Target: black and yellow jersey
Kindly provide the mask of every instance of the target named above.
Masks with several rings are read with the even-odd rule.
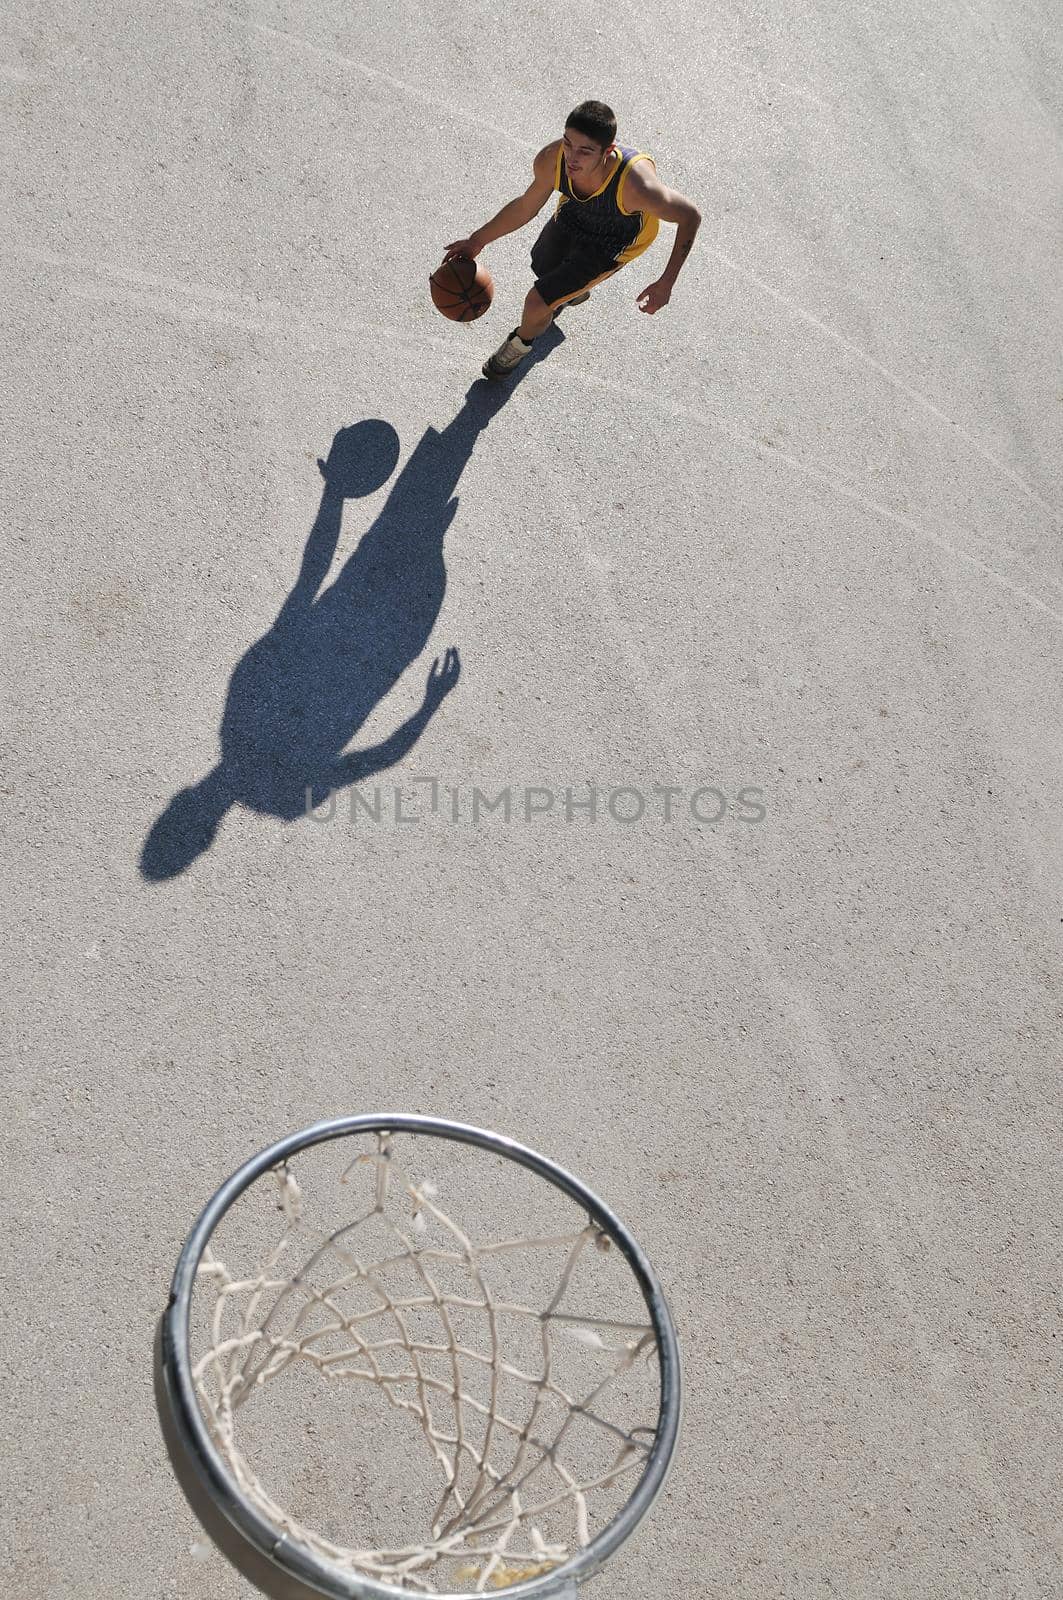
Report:
[[[586,199],[572,190],[563,159],[563,148],[559,145],[554,186],[559,193],[555,216],[559,225],[622,265],[638,256],[652,243],[659,230],[659,218],[649,213],[625,211],[623,203],[625,180],[630,167],[636,160],[654,160],[648,154],[629,147],[617,146],[621,158],[598,190]]]

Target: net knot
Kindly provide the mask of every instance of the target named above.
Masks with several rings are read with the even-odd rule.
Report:
[[[275,1170],[275,1178],[277,1185],[277,1209],[283,1212],[287,1219],[293,1222],[301,1219],[302,1211],[302,1192],[294,1175],[286,1164]]]

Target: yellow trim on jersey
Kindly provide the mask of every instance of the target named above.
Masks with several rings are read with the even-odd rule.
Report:
[[[592,201],[602,195],[611,182],[617,171],[624,163],[624,159],[621,155],[618,162],[613,164],[605,179],[597,190],[589,196],[580,196],[573,187],[571,177],[568,180],[571,197],[581,203]]]
[[[648,160],[656,172],[654,158],[645,152],[638,152],[627,161],[619,181],[616,198],[617,207],[624,216],[640,216],[642,220],[639,232],[634,240],[616,258],[619,264],[625,265],[643,253],[653,242],[657,236],[660,226],[660,219],[653,214],[645,211],[631,212],[626,211],[622,202],[622,196],[628,172],[636,160]]]
[[[562,207],[568,197],[561,190],[561,176],[563,153],[563,141],[558,141],[558,147],[554,186],[558,193],[558,198],[554,214],[555,218],[559,215]]]
[[[627,264],[643,253],[655,240],[659,231],[660,221],[656,216],[650,213],[642,213],[643,219],[642,226],[634,241],[615,258],[620,265]]]
[[[616,196],[618,208],[624,216],[636,214],[627,212],[623,205],[623,191],[628,173],[632,165],[638,160],[648,160],[656,173],[655,159],[647,153],[640,151],[631,156],[627,161],[620,179]]]

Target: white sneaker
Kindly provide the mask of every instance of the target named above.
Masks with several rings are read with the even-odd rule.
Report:
[[[532,344],[523,340],[519,334],[519,329],[514,329],[499,348],[484,364],[482,370],[484,377],[490,380],[496,380],[511,374],[517,366],[531,351]]]

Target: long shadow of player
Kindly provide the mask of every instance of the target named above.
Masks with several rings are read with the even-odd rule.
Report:
[[[457,649],[451,648],[431,665],[421,707],[382,742],[361,750],[346,749],[373,710],[425,647],[439,613],[447,584],[442,543],[459,504],[452,494],[480,434],[516,385],[497,390],[476,382],[456,418],[441,432],[428,428],[395,483],[382,510],[330,587],[322,588],[338,544],[344,501],[372,493],[387,481],[398,459],[398,437],[387,422],[367,421],[339,430],[320,469],[325,480],[320,508],[307,541],[298,578],[270,629],[241,658],[230,681],[220,732],[221,760],[201,781],[177,793],[150,829],[141,852],[140,871],[151,882],[174,878],[210,847],[222,819],[235,803],[291,822],[328,795],[394,765],[408,753],[461,673]],[[561,340],[545,337],[538,361]]]

